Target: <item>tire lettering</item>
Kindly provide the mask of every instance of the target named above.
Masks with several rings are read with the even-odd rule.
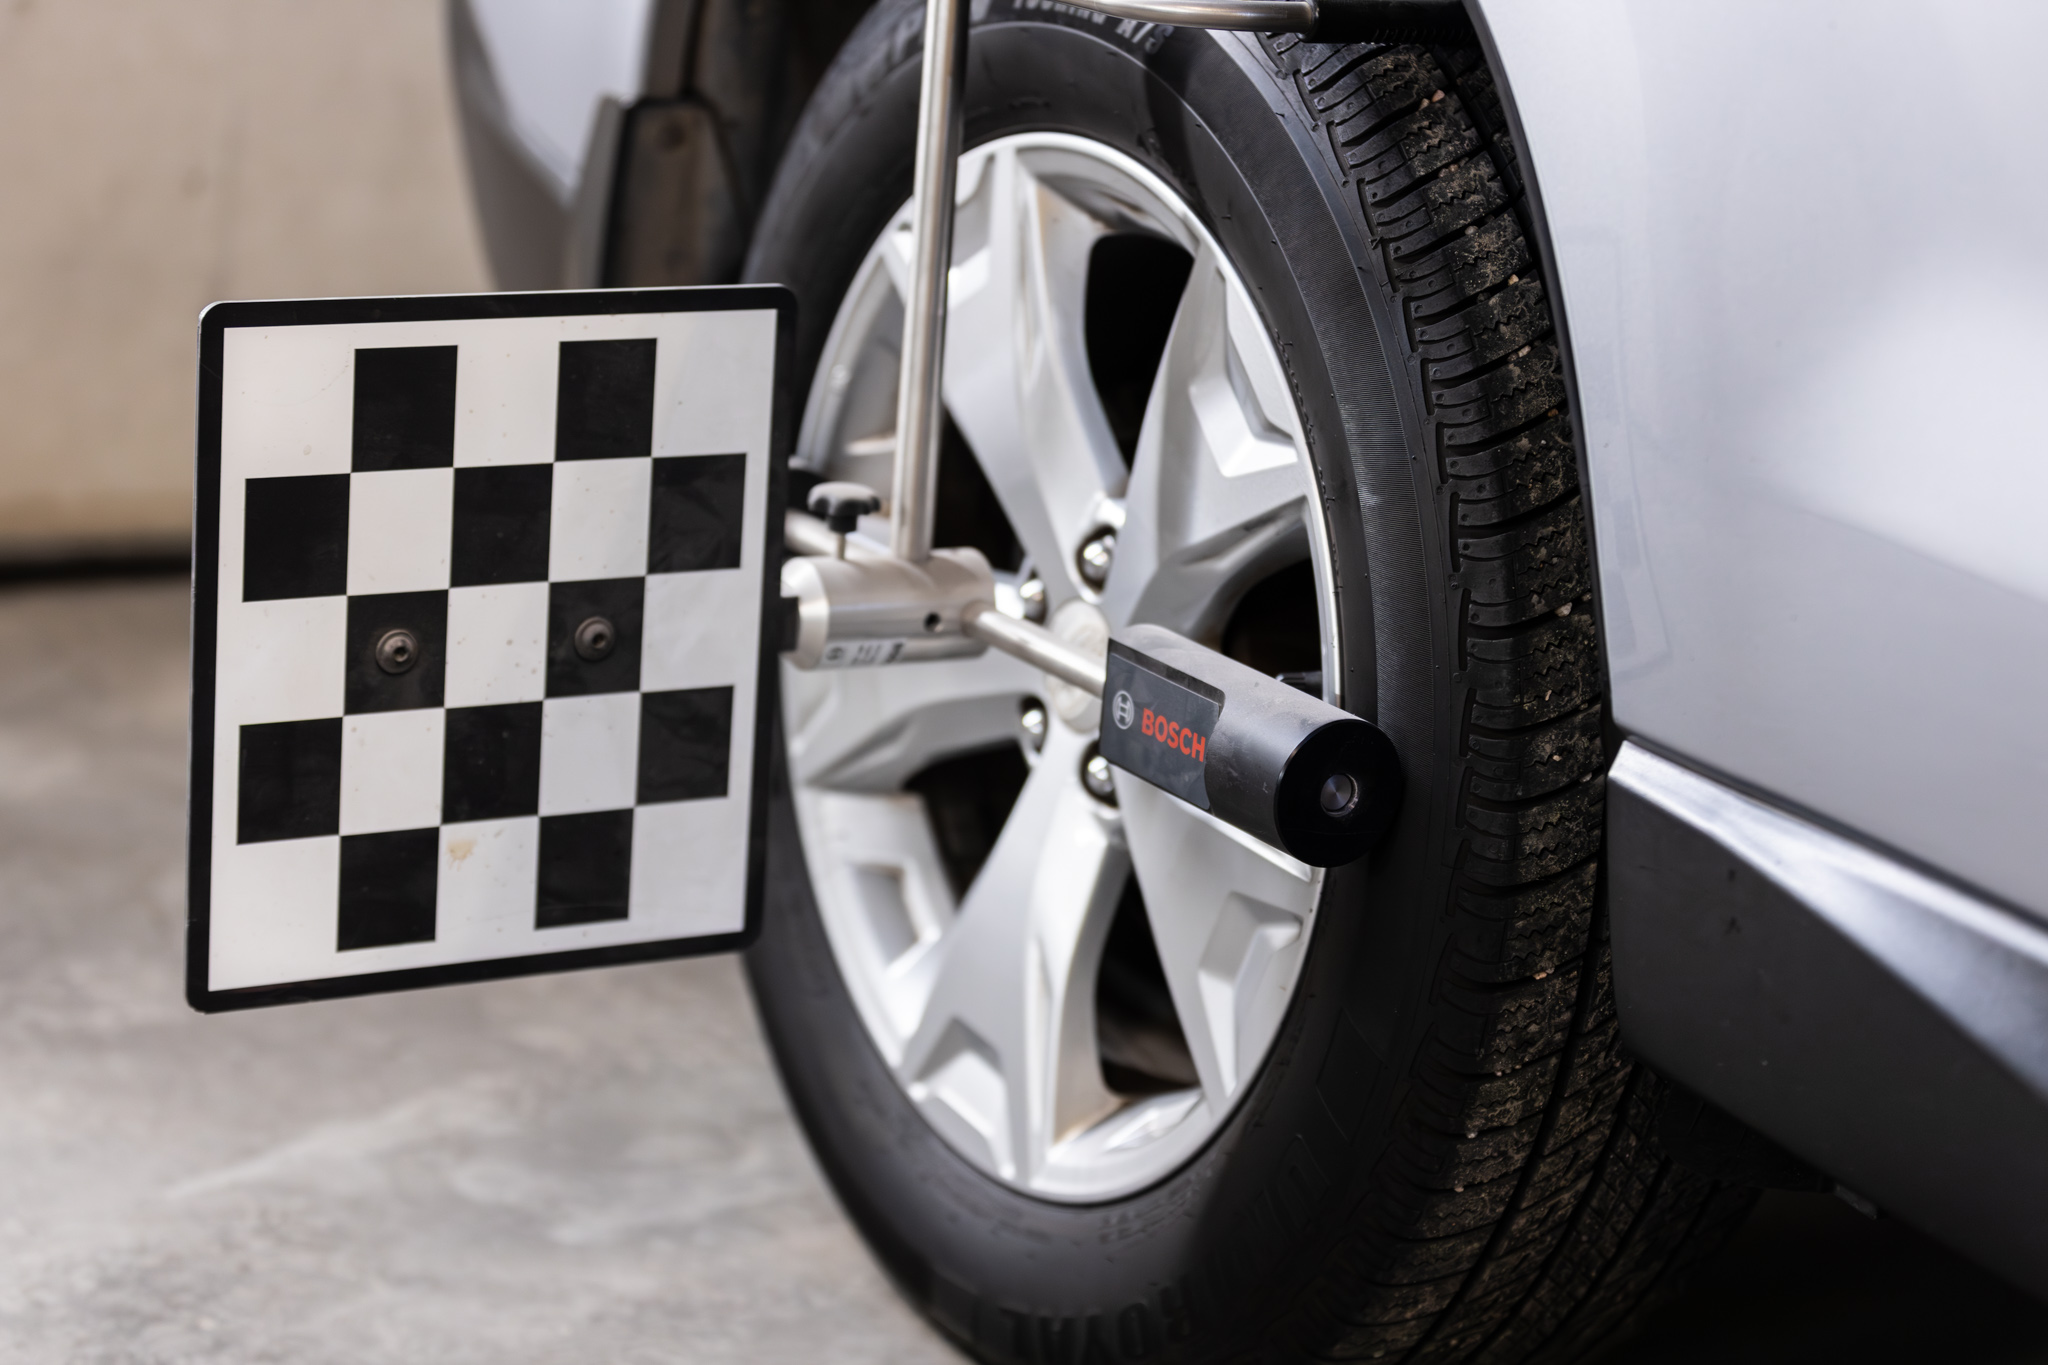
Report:
[[[1038,1344],[1037,1359],[1045,1365],[1079,1365],[1083,1326],[1080,1320],[1073,1318],[1052,1318],[1040,1316],[1038,1320]]]
[[[1159,1310],[1164,1337],[1168,1343],[1184,1341],[1195,1335],[1196,1325],[1189,1307],[1194,1298],[1185,1279],[1178,1284],[1162,1286],[1158,1292]]]
[[[1133,1303],[1122,1310],[1117,1319],[1118,1341],[1121,1357],[1127,1360],[1142,1360],[1153,1354],[1158,1344],[1158,1334],[1149,1307],[1142,1303]]]

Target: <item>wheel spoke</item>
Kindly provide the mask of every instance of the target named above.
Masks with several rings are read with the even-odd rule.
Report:
[[[849,791],[881,792],[898,790],[916,772],[937,759],[1019,737],[1019,697],[1044,691],[1043,675],[993,649],[978,658],[920,663],[882,668],[807,673],[785,668],[783,678],[791,724],[788,744],[792,779],[802,785]]]
[[[1095,527],[1119,516],[1111,500],[1121,493],[1126,472],[1090,375],[1084,329],[1089,254],[1106,226],[1030,172],[1014,152],[1004,150],[982,157],[973,193],[963,207],[949,305],[944,388],[947,407],[977,455],[1005,512],[1056,599],[1071,595],[1074,552]]]
[[[934,948],[957,913],[924,803],[914,794],[811,790],[802,791],[798,805],[806,840],[830,856],[813,874],[821,916],[840,960],[861,962],[865,970],[847,973],[846,982],[876,1042],[892,1063],[901,1056],[902,1044],[922,1016],[933,982]]]
[[[1310,552],[1303,518],[1306,487],[1298,452],[1298,422],[1284,381],[1249,302],[1205,247],[1197,255],[1155,379],[1136,449],[1126,504],[1128,518],[1104,594],[1103,608],[1113,622],[1147,621],[1200,638],[1221,626],[1211,615],[1234,604],[1233,588]]]
[[[1129,850],[1167,982],[1204,1092],[1216,1112],[1224,1112],[1277,1027],[1297,974],[1321,880],[1314,870],[1264,846],[1143,781],[1120,772],[1115,777]]]
[[[1083,738],[1057,726],[984,867],[933,955],[933,980],[923,1018],[902,1053],[899,1075],[930,1119],[960,1140],[984,1145],[991,1166],[1010,1179],[1029,1179],[1058,1140],[1114,1110],[1117,1102],[1103,1084],[1095,1040],[1093,986],[1102,946],[1130,864],[1115,817],[1082,790],[1075,775],[1087,744]]]

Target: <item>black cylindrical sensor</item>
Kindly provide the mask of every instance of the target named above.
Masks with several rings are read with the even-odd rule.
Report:
[[[1109,645],[1099,751],[1108,761],[1313,866],[1342,866],[1368,853],[1398,810],[1403,780],[1394,746],[1378,727],[1162,627],[1139,625],[1118,632]]]

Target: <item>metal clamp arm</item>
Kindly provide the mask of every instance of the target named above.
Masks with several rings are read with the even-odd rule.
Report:
[[[991,603],[970,605],[962,614],[964,633],[1100,698],[1105,684],[1105,656],[1078,647],[1034,623],[1006,615]]]
[[[1008,616],[995,607],[985,564],[974,552],[944,551],[906,572],[906,562],[859,547],[846,555],[842,538],[817,517],[792,509],[785,514],[785,541],[790,552],[814,560],[845,560],[837,564],[793,562],[785,572],[785,590],[802,601],[798,618],[808,621],[794,654],[802,666],[814,666],[837,644],[845,657],[892,662],[961,655],[964,642],[993,647],[1099,697],[1104,686],[1105,656],[1081,648],[1028,621]],[[960,574],[961,554],[973,555],[975,572]],[[926,618],[936,619],[936,629],[922,628]]]
[[[1306,33],[1319,40],[1424,41],[1470,41],[1471,25],[1461,0],[1073,0],[1079,6],[1118,18],[1164,25],[1240,31]]]

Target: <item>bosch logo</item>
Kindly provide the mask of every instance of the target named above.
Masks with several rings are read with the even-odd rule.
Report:
[[[1112,639],[1106,663],[1098,742],[1103,760],[1200,808],[1207,811],[1208,740],[1217,733],[1223,701],[1221,691],[1163,665],[1155,665]]]
[[[1149,707],[1142,712],[1141,733],[1201,763],[1205,762],[1205,737],[1193,730],[1156,713]]]

